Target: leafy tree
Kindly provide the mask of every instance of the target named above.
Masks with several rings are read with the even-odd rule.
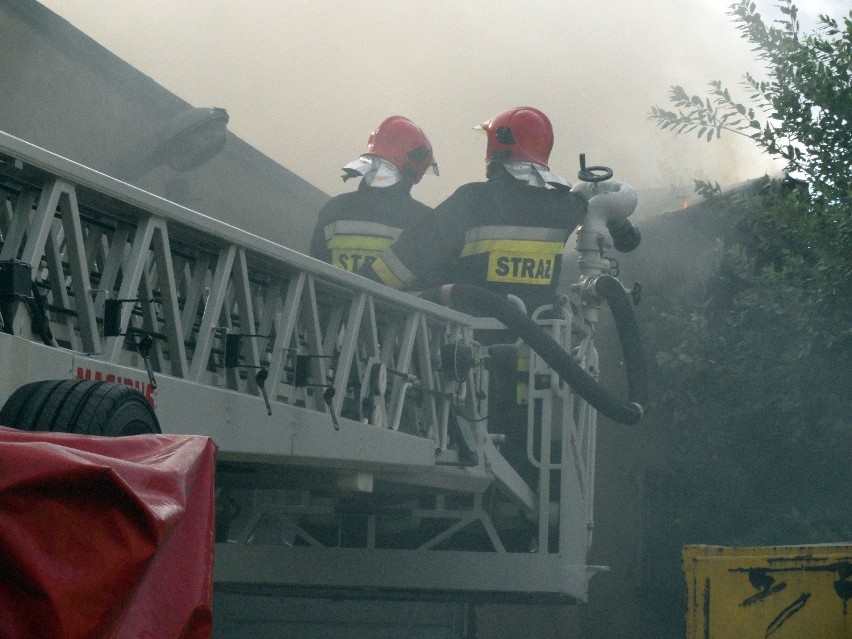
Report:
[[[645,335],[652,398],[646,430],[653,456],[647,467],[645,577],[654,610],[666,610],[685,595],[679,550],[686,544],[753,546],[843,542],[852,538],[852,486],[847,475],[852,453],[852,419],[849,400],[852,395],[852,349],[847,342],[833,342],[826,336],[824,315],[810,295],[783,270],[777,272],[764,252],[754,252],[737,227],[751,209],[790,207],[790,196],[765,179],[754,185],[761,195],[723,194],[675,215],[713,216],[732,221],[718,233],[712,276],[693,287],[681,286],[676,292],[652,284],[636,312]],[[671,637],[683,636],[681,615],[665,619]]]
[[[821,306],[825,317],[820,319],[830,341],[852,337],[848,319],[852,313],[852,11],[841,21],[821,14],[815,33],[801,35],[797,7],[789,0],[778,5],[781,17],[768,25],[752,1],[738,0],[729,11],[744,38],[754,45],[758,57],[766,66],[767,80],[761,80],[747,72],[743,84],[750,93],[750,106],[736,100],[720,81],[710,81],[708,96],[690,95],[682,86],[673,86],[669,97],[676,110],[653,107],[649,115],[662,129],[681,134],[694,132],[708,141],[721,137],[723,132],[747,136],[770,155],[785,160],[788,174],[804,180],[807,192],[797,192],[792,201],[769,208],[752,206],[748,216],[739,224],[752,230],[751,243],[764,243],[763,251],[776,253],[775,266],[785,268],[790,278],[812,293],[812,302]],[[714,185],[696,180],[696,189],[703,194],[713,194]]]
[[[836,196],[849,195],[852,182],[852,141],[849,136],[852,125],[852,10],[839,27],[837,19],[821,14],[817,32],[804,36],[800,34],[797,7],[789,0],[777,6],[783,17],[774,22],[775,26],[767,25],[753,1],[741,0],[730,6],[730,12],[744,38],[754,45],[759,59],[766,63],[768,80],[760,80],[750,73],[744,75],[744,86],[750,93],[751,107],[736,101],[720,81],[711,81],[708,96],[689,95],[682,86],[672,86],[670,100],[678,110],[672,111],[653,106],[650,116],[662,128],[681,133],[694,132],[708,141],[720,137],[724,131],[749,137],[770,154],[785,159],[790,174],[802,174],[818,195]]]
[[[751,2],[738,0],[728,12],[767,68],[765,81],[746,73],[743,84],[750,93],[745,103],[736,100],[720,82],[710,82],[707,96],[692,95],[678,85],[670,90],[674,111],[654,107],[649,115],[663,129],[712,141],[727,133],[747,136],[769,154],[785,160],[789,177],[783,180],[757,179],[744,188],[723,192],[717,183],[696,181],[696,190],[706,198],[696,208],[672,215],[710,216],[720,220],[714,274],[694,291],[648,295],[638,311],[641,325],[647,327],[646,344],[654,401],[649,412],[649,433],[659,454],[648,493],[649,520],[654,522],[655,559],[646,565],[667,600],[683,589],[678,553],[682,544],[769,545],[843,541],[852,537],[852,486],[847,477],[852,448],[852,246],[852,12],[841,22],[821,15],[816,33],[800,36],[797,7],[789,0],[778,5],[781,17],[768,25]]]

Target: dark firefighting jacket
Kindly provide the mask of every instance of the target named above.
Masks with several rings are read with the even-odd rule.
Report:
[[[433,215],[431,208],[413,199],[410,194],[411,183],[403,180],[391,186],[382,188],[369,187],[362,181],[356,191],[339,195],[328,201],[321,209],[313,233],[310,248],[311,256],[349,271],[357,271],[362,265],[370,263],[398,238],[404,230],[424,220],[431,220]]]
[[[531,186],[500,170],[488,182],[465,184],[435,209],[435,222],[420,225],[402,233],[398,240],[368,267],[360,269],[360,274],[399,289],[423,289],[448,283],[466,283],[481,287],[500,295],[512,294],[522,299],[531,313],[539,305],[553,303],[561,269],[562,252],[569,236],[583,220],[589,204],[585,196],[565,188],[542,188]]]

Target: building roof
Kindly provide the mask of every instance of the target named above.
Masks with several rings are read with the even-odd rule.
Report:
[[[5,71],[0,75],[0,130],[140,187],[188,207],[294,249],[306,252],[316,213],[329,196],[230,132],[221,151],[200,167],[182,171],[163,164],[152,167],[142,175],[126,173],[128,164],[150,151],[150,143],[194,107],[124,61],[35,0],[20,0],[0,4],[0,57]]]

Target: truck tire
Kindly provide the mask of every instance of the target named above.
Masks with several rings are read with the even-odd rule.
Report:
[[[0,425],[30,431],[49,431],[113,437],[161,432],[157,418],[145,397],[134,388],[125,385],[108,382],[84,380],[47,380],[24,385],[14,392],[0,411]]]
[[[43,382],[37,382],[24,385],[17,389],[8,399],[0,410],[0,425],[21,429],[20,422],[20,416],[32,396]]]

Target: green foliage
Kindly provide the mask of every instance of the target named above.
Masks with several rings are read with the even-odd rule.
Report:
[[[833,327],[825,326],[828,341],[852,337],[852,311],[852,134],[852,10],[840,26],[836,19],[820,15],[817,33],[800,36],[797,7],[789,0],[778,5],[781,17],[768,26],[752,1],[741,0],[731,6],[729,12],[744,38],[754,45],[758,58],[766,64],[768,80],[759,80],[747,73],[744,80],[754,107],[736,101],[718,80],[711,83],[708,97],[689,95],[681,86],[674,86],[670,97],[677,111],[653,107],[650,116],[662,129],[682,133],[694,132],[710,141],[725,131],[747,136],[770,155],[786,160],[788,172],[802,177],[807,187],[797,198],[767,207],[759,198],[748,205],[750,216],[743,224],[751,228],[750,244],[763,244],[755,250],[773,254],[776,267],[784,267],[789,279],[808,291]],[[706,197],[717,197],[721,192],[718,184],[696,181],[696,191]]]
[[[740,245],[756,270],[770,267],[775,277],[766,276],[760,287],[775,286],[782,282],[799,290],[805,304],[818,310],[808,331],[817,339],[823,340],[827,345],[852,342],[852,227],[849,204],[811,200],[806,184],[791,179],[773,180],[763,178],[752,182],[746,187],[723,194],[717,184],[696,182],[696,190],[707,198],[707,213],[720,216],[728,228],[730,241]]]
[[[715,272],[696,295],[648,295],[638,309],[640,323],[645,329],[652,395],[648,426],[655,458],[649,467],[647,502],[653,547],[645,570],[663,599],[676,598],[683,586],[678,553],[684,544],[763,545],[841,542],[852,538],[852,520],[848,506],[852,499],[848,471],[852,449],[852,418],[849,413],[852,394],[852,347],[847,343],[828,343],[821,327],[825,319],[804,290],[770,265],[758,269],[758,256],[749,257],[746,247],[729,238],[719,238]],[[736,216],[736,206],[716,211],[719,215]]]
[[[656,120],[660,128],[664,130],[670,129],[677,135],[697,131],[697,138],[705,137],[708,142],[715,138],[720,138],[722,131],[727,131],[755,139],[756,133],[749,133],[748,128],[760,129],[761,125],[755,118],[754,110],[732,100],[728,90],[723,88],[720,81],[712,81],[710,95],[704,98],[697,95],[689,95],[682,86],[671,87],[670,100],[678,111],[669,111],[659,107],[652,107],[650,115],[652,120]]]
[[[745,73],[744,82],[752,106],[737,101],[719,81],[710,81],[708,96],[691,95],[681,86],[672,86],[670,100],[677,109],[673,111],[653,106],[649,116],[664,130],[670,130],[678,134],[694,132],[708,141],[719,137],[725,131],[749,137],[770,155],[784,159],[789,173],[803,175],[817,196],[838,198],[847,197],[852,192],[852,144],[849,133],[852,122],[852,10],[840,26],[837,20],[825,15],[820,16],[818,31],[803,37],[800,33],[797,7],[789,0],[777,5],[782,17],[768,26],[754,4],[748,0],[738,0],[729,11],[743,37],[754,45],[758,58],[766,64],[768,79],[762,81],[750,73]]]
[[[654,107],[649,115],[663,129],[712,141],[726,132],[747,136],[770,155],[786,160],[788,171],[804,179],[755,180],[746,187],[724,193],[717,183],[696,181],[696,189],[705,199],[694,213],[722,220],[713,274],[697,294],[647,296],[639,310],[639,321],[645,328],[653,397],[649,427],[658,456],[650,471],[648,506],[657,542],[657,556],[646,568],[657,573],[651,580],[671,592],[682,590],[678,551],[683,544],[764,545],[848,541],[852,536],[852,485],[847,477],[852,450],[852,139],[852,12],[841,22],[821,15],[817,34],[800,36],[797,7],[789,0],[778,5],[781,17],[768,25],[752,2],[740,0],[731,6],[730,14],[767,69],[766,81],[745,74],[748,102],[739,102],[718,82],[710,82],[708,96],[691,95],[679,85],[671,89],[672,111]]]

